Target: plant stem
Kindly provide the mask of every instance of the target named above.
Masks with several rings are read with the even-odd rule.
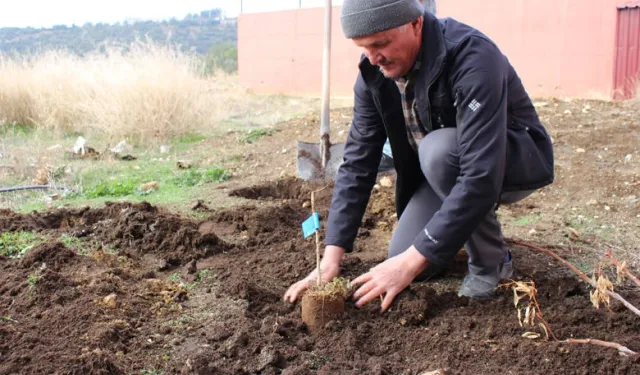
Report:
[[[316,254],[316,263],[318,276],[317,277],[317,284],[320,288],[322,284],[322,274],[320,264],[320,235],[319,229],[315,231]],[[315,193],[319,193],[331,185],[329,183],[320,189],[311,192],[311,208],[312,214],[316,212],[315,201]]]
[[[321,287],[322,282],[320,262],[320,249],[319,230],[316,230],[315,234],[316,254],[316,263],[318,276],[317,277],[317,287]],[[315,192],[311,191],[311,203],[312,215],[315,211]]]
[[[609,250],[605,252],[605,257],[609,258],[613,264],[619,268],[622,268],[622,271],[638,286],[640,287],[640,279],[631,273],[626,267],[622,267],[622,263],[615,258],[612,253],[611,250]]]
[[[595,281],[577,268],[572,264],[559,256],[555,253],[550,250],[546,249],[530,244],[514,240],[510,240],[511,243],[532,249],[546,254],[554,258],[562,263],[578,275],[578,276],[595,289],[598,289]],[[617,293],[612,291],[606,291],[607,294],[617,300],[624,304],[627,308],[640,317],[640,310],[636,307],[627,301],[621,296]]]
[[[594,339],[569,339],[565,341],[570,344],[589,344],[618,349],[619,352],[629,355],[638,357],[639,353],[633,351],[626,347],[616,343],[603,341]]]

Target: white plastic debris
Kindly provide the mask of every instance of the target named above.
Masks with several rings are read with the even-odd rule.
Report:
[[[123,140],[120,142],[114,147],[109,150],[113,152],[114,153],[119,154],[124,152],[127,150],[128,146],[126,140]]]
[[[81,153],[79,154],[84,155],[86,152],[85,148],[86,140],[84,137],[80,136],[79,136],[76,141],[75,145],[73,147],[73,152],[76,154]]]

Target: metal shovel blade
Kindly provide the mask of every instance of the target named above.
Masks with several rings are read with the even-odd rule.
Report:
[[[321,146],[317,143],[299,142],[297,146],[297,169],[299,177],[306,181],[335,180],[337,172],[343,160],[344,150],[344,143],[332,144],[329,148],[329,154],[325,165],[323,168]]]

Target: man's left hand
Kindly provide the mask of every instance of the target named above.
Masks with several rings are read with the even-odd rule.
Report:
[[[396,296],[410,284],[428,265],[428,260],[412,245],[408,250],[379,264],[366,273],[353,280],[353,284],[362,284],[354,294],[353,298],[358,300],[355,306],[360,307],[384,294],[381,308],[382,312],[386,311],[390,306]]]

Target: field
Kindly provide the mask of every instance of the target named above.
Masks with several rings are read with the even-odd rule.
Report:
[[[4,209],[0,210],[0,270],[0,374],[409,374],[568,374],[640,374],[640,359],[599,345],[566,343],[567,339],[597,339],[620,344],[640,352],[640,318],[617,301],[597,309],[590,302],[591,288],[558,262],[527,247],[513,244],[517,281],[535,281],[540,309],[558,341],[546,339],[541,327],[520,327],[511,289],[504,287],[493,301],[478,301],[456,297],[465,269],[465,253],[460,253],[445,276],[431,282],[414,284],[397,298],[389,312],[380,314],[378,301],[358,310],[349,299],[343,318],[329,322],[322,332],[311,334],[301,320],[299,306],[282,302],[284,290],[315,267],[314,241],[302,239],[300,224],[309,214],[310,192],[319,187],[296,179],[295,159],[296,140],[316,141],[319,102],[309,98],[261,97],[242,92],[237,102],[250,99],[261,104],[260,123],[248,119],[247,109],[216,120],[224,124],[215,130],[178,134],[152,141],[146,132],[130,151],[138,160],[123,160],[112,157],[75,159],[61,151],[45,151],[54,144],[72,145],[78,133],[14,126],[1,152],[35,160],[26,166],[8,157],[2,180],[16,185],[36,176],[41,167],[70,169],[57,177],[50,173],[47,182],[75,188],[73,194],[12,192],[1,197]],[[540,115],[553,137],[556,157],[556,182],[518,204],[499,208],[506,238],[550,249],[589,275],[599,268],[614,281],[616,274],[603,260],[608,249],[637,275],[640,268],[640,110],[638,103],[549,99],[535,101]],[[344,263],[345,278],[354,278],[382,260],[395,223],[393,181],[376,185],[354,249]],[[332,113],[333,141],[345,139],[352,109],[338,107]],[[615,287],[633,305],[640,306],[640,289],[628,281]],[[315,200],[321,217],[326,217],[332,190],[326,188]],[[97,189],[103,181],[126,182],[130,190]],[[99,152],[119,139],[120,135],[93,139]],[[158,187],[141,193],[137,184],[158,181]],[[26,156],[29,140],[37,138],[41,147]],[[180,170],[175,163],[188,160],[192,169]],[[160,153],[160,144],[173,145],[170,153]]]

